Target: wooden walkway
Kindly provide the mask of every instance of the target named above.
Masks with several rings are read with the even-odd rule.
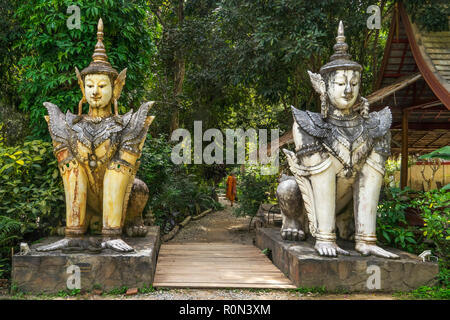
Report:
[[[267,288],[278,289],[295,288],[291,281],[258,249],[251,245],[247,245],[228,243],[186,243],[182,244],[165,244],[161,245],[157,263],[155,278],[153,287],[178,288]]]

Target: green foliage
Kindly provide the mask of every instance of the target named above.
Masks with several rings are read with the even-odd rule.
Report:
[[[61,297],[73,297],[78,295],[82,292],[81,291],[80,289],[73,289],[69,290],[60,290],[56,295],[56,296]]]
[[[420,156],[419,159],[432,159],[437,158],[445,160],[450,160],[450,146],[445,146],[441,148],[433,151],[430,153]]]
[[[405,6],[408,12],[411,16],[413,22],[418,24],[420,28],[426,31],[449,31],[449,22],[448,18],[450,15],[450,7],[447,0],[409,0],[404,2]]]
[[[412,253],[419,254],[426,250],[431,250],[433,254],[439,258],[439,282],[442,287],[449,287],[450,267],[449,255],[450,249],[450,237],[449,233],[450,213],[450,192],[446,190],[432,190],[425,192],[415,192],[408,189],[402,190],[395,188],[389,190],[385,199],[379,203],[378,209],[377,226],[377,236],[379,241],[384,244],[402,249]],[[408,212],[413,213],[417,213],[425,222],[423,227],[417,227],[409,226],[405,215]]]
[[[121,295],[126,293],[128,289],[126,286],[121,286],[123,287],[115,288],[113,289],[108,292],[109,295]]]
[[[324,285],[320,287],[299,287],[295,289],[292,290],[295,292],[297,292],[303,294],[313,293],[320,294],[325,294],[328,292]]]
[[[239,206],[233,209],[233,213],[237,216],[248,216],[253,217],[257,214],[260,204],[268,201],[274,198],[275,191],[277,183],[276,175],[264,175],[260,174],[260,167],[247,167],[245,173],[237,176],[237,191],[239,202]]]
[[[19,112],[13,107],[9,105],[2,105],[0,102],[0,144],[4,144],[8,146],[13,146],[18,144],[23,143],[26,137],[29,133],[29,115]]]
[[[14,45],[21,35],[22,31],[17,20],[14,17],[14,12],[17,8],[19,1],[4,0],[0,0],[0,108],[7,106],[14,109],[19,105],[20,101],[19,96],[17,91],[18,77],[17,63],[22,56],[22,52]],[[2,122],[1,118],[2,118],[0,113],[0,122]]]
[[[141,164],[138,175],[148,186],[150,190],[150,195],[146,210],[149,210],[152,214],[154,219],[154,223],[162,227],[162,231],[165,233],[169,232],[176,224],[183,221],[185,217],[192,215],[196,215],[205,210],[211,208],[215,210],[222,208],[222,205],[214,200],[213,187],[207,185],[205,181],[188,172],[188,167],[181,165],[175,165],[171,160],[171,144],[166,140],[165,136],[154,138],[149,135],[144,146],[141,160]]]
[[[156,291],[156,290],[151,284],[147,286],[143,286],[143,287],[138,289],[139,293],[144,294],[152,293]]]
[[[150,15],[146,9],[147,1],[142,0],[117,2],[112,0],[93,1],[79,1],[75,3],[81,10],[81,29],[68,29],[66,23],[69,16],[66,12],[68,6],[75,4],[70,0],[53,0],[49,1],[32,0],[21,2],[14,15],[23,31],[23,35],[15,46],[22,52],[23,56],[18,63],[20,79],[19,91],[22,99],[20,109],[29,113],[34,136],[47,137],[47,130],[43,116],[46,112],[42,102],[49,101],[58,105],[65,111],[69,109],[74,112],[81,98],[81,93],[74,72],[75,67],[81,70],[89,65],[96,42],[97,23],[99,18],[103,18],[105,37],[104,42],[110,62],[118,71],[128,67],[126,83],[119,105],[122,112],[131,107],[136,109],[145,94],[147,80],[151,80],[150,67],[150,59],[154,51],[151,26],[146,22]]]
[[[390,19],[383,19],[381,30],[367,30],[366,21],[369,16],[366,12],[368,5],[385,3],[381,11],[384,18],[394,1],[350,0],[309,1],[287,0],[228,0],[224,1],[198,0],[185,1],[182,8],[183,18],[178,17],[180,1],[154,0],[150,5],[155,21],[162,29],[157,34],[158,55],[154,59],[159,80],[152,83],[154,98],[163,102],[155,108],[159,130],[167,130],[174,112],[179,112],[180,127],[191,128],[193,120],[202,120],[206,127],[227,128],[250,127],[279,128],[283,131],[290,129],[292,122],[290,106],[314,110],[319,106],[318,98],[311,86],[307,70],[317,72],[322,64],[328,61],[332,52],[339,20],[344,20],[345,32],[353,59],[360,62],[364,69],[362,94],[366,95],[372,89],[381,61]],[[174,100],[173,95],[176,80],[174,75],[179,68],[178,60],[181,55],[185,68],[182,92]]]
[[[422,241],[425,239],[430,240],[433,244],[433,249],[437,255],[443,258],[447,255],[448,249],[448,242],[450,238],[448,234],[448,225],[450,218],[450,193],[443,190],[433,190],[425,192],[414,192],[408,189],[401,190],[397,188],[391,188],[388,192],[386,199],[380,202],[378,208],[377,229],[378,239],[383,242],[392,246],[414,253],[420,253],[426,248]],[[407,211],[419,214],[425,222],[425,226],[419,230],[408,225],[405,215]]]
[[[377,229],[378,239],[383,242],[395,247],[403,249],[410,252],[414,252],[414,248],[417,243],[411,227],[405,227],[407,224],[405,214],[410,205],[409,199],[407,196],[407,190],[403,190],[396,188],[392,188],[387,198],[378,205]]]
[[[394,295],[401,298],[403,297],[408,299],[441,300],[446,300],[450,299],[450,289],[443,287],[433,287],[423,286],[409,292],[399,292]]]
[[[21,145],[13,147],[0,146],[0,259],[9,257],[11,247],[15,247],[20,240],[31,241],[53,232],[64,217],[64,191],[57,167],[56,160],[53,155],[53,147],[51,143],[35,140],[26,142]]]

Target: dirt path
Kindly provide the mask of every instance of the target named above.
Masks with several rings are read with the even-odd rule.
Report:
[[[226,206],[224,210],[211,213],[195,221],[191,221],[185,228],[181,229],[173,239],[168,242],[171,243],[202,242],[226,242],[246,244],[253,244],[253,240],[255,237],[255,230],[248,231],[248,229],[250,218],[246,217],[235,217],[232,213],[233,208],[229,206],[229,202],[221,198],[220,202]]]

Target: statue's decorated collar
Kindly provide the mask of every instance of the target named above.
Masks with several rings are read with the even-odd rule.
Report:
[[[356,70],[360,72],[362,71],[362,66],[358,63],[351,60],[351,55],[347,51],[349,46],[345,42],[344,30],[343,21],[339,21],[338,34],[336,38],[336,43],[333,48],[335,53],[330,57],[330,62],[321,67],[319,72],[323,76],[328,73],[332,71],[346,69]]]

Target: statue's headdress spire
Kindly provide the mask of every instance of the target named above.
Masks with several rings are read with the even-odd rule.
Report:
[[[338,33],[336,39],[336,43],[333,47],[334,53],[330,58],[330,62],[321,67],[319,72],[323,75],[329,72],[339,69],[350,69],[360,71],[362,70],[362,66],[358,63],[351,60],[351,56],[348,52],[348,45],[345,41],[344,29],[343,22],[341,21],[339,22]]]
[[[105,47],[103,43],[104,31],[103,33],[104,27],[101,17],[98,22],[97,31],[97,42],[95,46],[94,52],[92,56],[92,61],[89,66],[82,70],[81,74],[83,77],[88,74],[106,74],[112,77],[113,80],[117,78],[118,73],[111,65],[108,60],[108,56],[107,56]]]

